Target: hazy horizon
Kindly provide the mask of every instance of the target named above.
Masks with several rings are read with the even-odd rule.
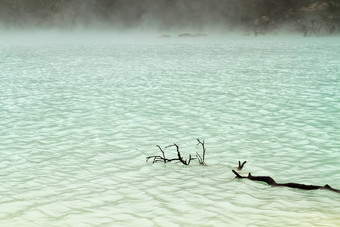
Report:
[[[99,30],[106,30],[118,32],[132,30],[164,33],[169,32],[179,33],[183,32],[196,33],[207,33],[214,32],[219,33],[245,31],[251,33],[254,25],[257,23],[262,33],[275,33],[282,30],[300,32],[302,23],[313,31],[313,20],[323,25],[323,29],[327,32],[334,27],[334,31],[339,31],[339,20],[340,4],[331,2],[311,0],[303,0],[298,2],[290,1],[276,1],[270,0],[262,1],[258,0],[250,2],[246,0],[187,0],[183,1],[175,0],[97,0],[82,1],[74,0],[69,1],[61,0],[19,0],[15,1],[3,0],[0,4],[0,28],[7,31],[32,29],[45,30],[51,30],[56,29],[66,31]]]

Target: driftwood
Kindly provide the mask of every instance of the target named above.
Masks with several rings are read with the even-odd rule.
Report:
[[[269,176],[252,176],[250,172],[247,176],[242,176],[234,170],[231,171],[237,176],[235,177],[241,179],[246,178],[253,181],[261,181],[266,183],[271,186],[282,187],[287,187],[300,189],[305,190],[310,190],[323,189],[335,192],[340,194],[340,190],[333,188],[327,184],[323,186],[313,185],[308,185],[296,183],[277,183],[274,179]],[[196,158],[193,158],[190,154],[188,159],[184,160],[179,150],[179,146],[175,143],[171,145],[166,146],[165,148],[174,147],[176,148],[177,158],[169,159],[165,157],[165,153],[162,148],[158,145],[156,145],[159,149],[163,155],[150,156],[146,157],[146,161],[153,158],[153,163],[157,162],[161,162],[165,163],[169,162],[176,161],[180,162],[185,165],[190,165],[191,161],[197,159],[200,165],[206,165],[205,160],[205,155],[206,151],[204,141],[196,140],[198,141],[197,145],[201,145],[203,152],[201,157],[196,151]],[[241,161],[238,161],[238,165],[237,169],[242,170],[247,161],[244,161],[241,165]]]
[[[146,157],[146,161],[150,161],[148,160],[151,159],[153,160],[153,163],[158,162],[163,162],[165,163],[174,161],[178,161],[185,165],[189,165],[193,159],[194,160],[197,159],[200,165],[206,165],[205,160],[205,155],[206,151],[204,141],[205,140],[201,141],[198,139],[197,138],[198,143],[197,145],[201,144],[203,151],[202,158],[196,151],[196,158],[193,158],[190,153],[188,159],[184,160],[179,150],[179,146],[175,143],[171,145],[166,146],[165,148],[174,147],[176,147],[177,157],[178,158],[175,158],[169,159],[165,157],[165,154],[162,148],[158,145],[155,145],[158,147],[162,154],[162,156],[158,155],[154,156],[150,156]]]
[[[153,163],[158,162],[163,162],[165,163],[174,161],[178,161],[185,165],[189,165],[191,161],[191,160],[195,160],[197,158],[192,158],[190,154],[188,160],[184,160],[180,153],[179,148],[177,144],[173,144],[173,145],[166,146],[165,148],[174,147],[172,146],[176,147],[177,154],[177,158],[175,158],[169,159],[165,157],[165,154],[161,147],[158,145],[156,145],[160,150],[162,154],[162,156],[156,155],[158,156],[150,156],[146,157],[146,161],[150,160],[148,159],[153,159]]]
[[[300,189],[306,190],[310,190],[323,189],[332,191],[338,193],[340,193],[340,190],[332,188],[332,187],[327,184],[325,186],[309,185],[302,184],[296,183],[286,183],[280,184],[282,183],[276,183],[276,181],[272,178],[268,176],[252,176],[250,172],[248,175],[249,176],[242,176],[234,170],[231,171],[236,175],[236,178],[240,178],[241,179],[246,178],[250,180],[257,181],[261,181],[267,183],[268,185],[275,186],[281,186]]]

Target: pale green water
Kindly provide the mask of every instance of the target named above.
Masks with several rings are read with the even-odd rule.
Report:
[[[234,179],[231,169],[237,166],[238,160],[248,160],[242,174],[269,175],[279,182],[291,182],[320,185],[329,184],[335,188],[340,188],[340,38],[336,37],[321,38],[283,37],[232,37],[234,38],[127,40],[96,39],[78,44],[69,40],[31,44],[9,39],[0,39],[0,226],[258,226],[340,226],[340,194],[324,190],[308,191],[286,188],[274,188],[258,182]],[[165,146],[177,142],[185,157],[202,151],[196,144],[196,138],[204,139],[207,147],[206,161],[208,166],[199,166],[195,161],[188,167],[179,164],[145,163],[145,156],[161,154],[155,144]],[[175,150],[170,148],[165,150],[168,157],[176,157]]]

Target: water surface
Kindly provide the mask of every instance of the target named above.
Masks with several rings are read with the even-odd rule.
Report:
[[[340,188],[340,83],[340,43],[338,37],[278,37],[232,37],[193,39],[156,39],[151,40],[123,39],[64,40],[55,42],[17,41],[3,38],[0,43],[0,222],[2,226],[224,226],[232,225],[243,226],[339,226],[340,195],[329,191],[306,191],[281,187],[273,188],[262,183],[235,179],[231,171],[239,160],[247,162],[241,174],[269,175],[279,182],[291,182],[320,185],[329,184],[335,188]],[[205,139],[207,151],[206,158],[207,166],[199,166],[195,161],[189,166],[173,163],[145,163],[145,156],[161,154],[155,145],[160,145],[168,158],[176,157],[175,149],[163,147],[174,143],[178,144],[184,158],[201,151],[196,138]]]

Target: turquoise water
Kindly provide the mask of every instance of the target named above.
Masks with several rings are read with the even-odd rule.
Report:
[[[328,191],[306,191],[281,187],[271,187],[259,182],[235,179],[231,170],[237,166],[237,161],[248,160],[241,174],[269,175],[279,182],[291,182],[321,185],[327,184],[340,189],[340,37],[209,37],[201,39],[168,39],[131,37],[127,38],[97,37],[65,37],[61,35],[51,40],[11,35],[0,38],[0,226],[293,226],[340,226],[340,194]],[[163,147],[176,142],[185,158],[202,150],[197,145],[197,137],[205,141],[207,166],[199,166],[194,160],[190,166],[173,163],[145,163],[145,156],[161,154],[155,145],[160,145],[168,158],[176,157],[175,149]]]

